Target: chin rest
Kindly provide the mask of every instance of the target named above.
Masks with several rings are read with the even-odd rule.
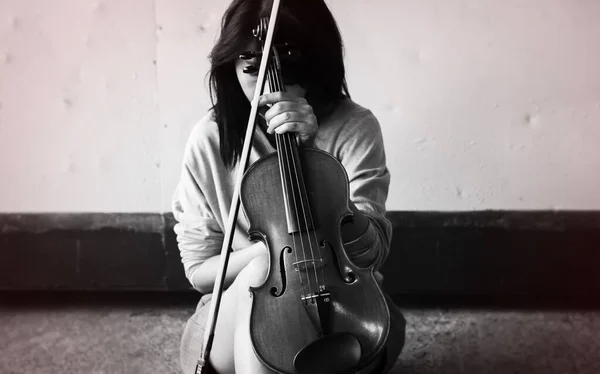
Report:
[[[354,335],[347,333],[335,333],[319,339],[308,345],[298,352],[294,359],[294,366],[297,374],[339,374],[354,373],[362,355],[362,349],[358,340]]]

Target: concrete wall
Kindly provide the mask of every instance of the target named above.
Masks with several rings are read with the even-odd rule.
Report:
[[[328,0],[346,41],[348,80],[354,99],[378,115],[384,132],[392,179],[388,210],[463,210],[600,209],[600,203],[600,28],[600,1],[536,0],[525,1],[459,0]],[[170,199],[179,174],[183,147],[190,129],[209,107],[205,75],[208,68],[207,54],[213,42],[226,1],[190,0],[0,0],[0,212],[169,212]]]

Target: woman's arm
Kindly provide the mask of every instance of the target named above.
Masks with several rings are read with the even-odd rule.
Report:
[[[233,282],[242,269],[249,264],[251,260],[266,252],[265,245],[261,242],[257,242],[248,247],[230,253],[224,285],[226,290]],[[203,293],[212,293],[219,268],[221,254],[206,259],[202,264],[195,268],[190,277],[190,281],[195,289]]]
[[[386,165],[386,160],[383,139],[379,122],[371,112],[363,109],[353,114],[352,119],[345,123],[344,130],[340,135],[339,141],[342,146],[339,150],[339,158],[346,170],[348,175],[350,191],[350,207],[354,214],[354,220],[341,226],[343,242],[344,246],[351,260],[358,266],[365,266],[374,265],[377,270],[387,258],[392,232],[391,223],[387,220],[385,207],[390,180],[390,175]]]

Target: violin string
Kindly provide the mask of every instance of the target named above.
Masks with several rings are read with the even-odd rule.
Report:
[[[296,184],[298,193],[302,193],[302,190],[300,182],[299,173],[295,158],[293,157],[292,146],[291,142],[295,141],[295,138],[288,134],[288,135],[283,138],[284,147],[289,155],[290,155],[288,159],[291,158],[293,164],[294,172],[292,179],[295,175],[295,184]],[[315,255],[309,233],[308,245],[310,250],[310,259],[312,262],[315,278],[315,284],[316,288],[313,293],[315,294],[319,294],[320,288],[319,287],[320,283],[317,271],[317,266],[315,266]],[[309,226],[307,218],[306,211],[310,213],[310,209],[306,207],[304,201],[309,202],[305,193],[303,200],[302,196],[298,196],[298,200],[300,201],[305,228],[307,232]],[[314,231],[315,226],[311,216],[310,220],[313,228],[313,234],[315,237],[315,242],[318,246],[318,240]],[[279,81],[278,83],[281,89],[283,89],[283,84],[280,79],[282,77],[277,77]],[[296,209],[296,217],[299,223],[301,222],[298,216],[298,212]],[[302,247],[306,259],[306,252],[303,242]],[[296,196],[294,193],[294,203],[297,207]],[[302,241],[302,235],[300,237]]]
[[[311,282],[310,270],[308,270],[307,253],[303,233],[304,231],[301,226],[302,221],[300,219],[299,215],[298,202],[299,198],[294,187],[293,178],[291,171],[290,158],[293,164],[294,162],[294,158],[289,146],[287,145],[290,136],[289,133],[279,137],[281,140],[280,144],[284,154],[287,165],[287,180],[291,190],[290,194],[293,200],[295,217],[298,227],[298,236],[300,243],[300,248],[302,252],[301,257],[303,261],[301,266],[299,268],[300,278],[305,272],[308,285],[308,293],[302,292],[306,297],[314,293],[313,282]],[[317,280],[315,280],[315,288],[318,288]],[[293,235],[294,239],[297,235]],[[295,245],[295,238],[294,243]]]
[[[283,91],[283,87],[277,76],[275,62],[272,60],[268,63],[269,69],[267,69],[269,85],[271,92]],[[280,136],[276,135],[276,139],[277,151],[280,156],[278,160],[283,160],[283,151],[285,151],[285,146],[282,147]],[[285,173],[283,167],[280,162],[280,173],[284,181],[283,185],[284,191],[287,189],[289,179],[289,175]],[[304,295],[306,295],[302,272],[299,268],[297,272],[299,277],[302,293]],[[296,263],[298,263],[298,248],[296,244],[296,239],[295,235],[292,235],[293,244]],[[310,278],[307,274],[307,285],[310,293],[311,285]],[[300,235],[300,245],[304,254],[304,247],[302,239]],[[288,165],[288,171],[289,169],[289,158],[286,156],[286,161]],[[292,190],[292,195],[294,199],[294,205],[295,203],[295,195]],[[289,192],[288,190],[285,196],[289,198]],[[287,204],[289,200],[283,202]]]
[[[308,214],[305,212],[304,214],[306,222],[306,216],[308,215],[308,220],[312,225],[313,229],[311,233],[314,238],[314,242],[316,246],[316,251],[320,265],[318,268],[321,275],[321,280],[319,280],[319,276],[315,266],[315,276],[317,284],[317,293],[321,294],[320,293],[320,285],[324,286],[325,279],[323,273],[323,266],[322,262],[323,260],[318,237],[317,236],[316,225],[309,205],[307,210]],[[308,205],[309,202],[308,197],[305,189],[305,193],[304,198]],[[315,254],[314,256],[312,245],[311,246],[311,255],[315,260]],[[302,207],[304,211],[304,203]]]
[[[302,227],[298,227],[299,231],[298,236],[300,243],[299,247],[296,246],[296,234],[292,235],[294,241],[294,245],[297,253],[300,248],[302,252],[301,258],[303,259],[303,265],[299,265],[298,272],[302,283],[303,274],[306,273],[308,292],[305,292],[303,287],[303,295],[307,296],[312,293],[313,286],[311,280],[310,273],[306,270],[307,260]],[[291,172],[290,159],[293,161],[293,156],[289,150],[286,140],[290,135],[277,136],[280,140],[279,146],[285,156],[285,161],[287,165],[287,170],[290,172],[286,173],[286,180],[287,181],[286,186],[290,186],[290,192],[288,192],[288,196],[292,196],[294,207],[298,206],[296,190],[293,188],[293,184]],[[296,221],[299,225],[301,221],[298,215],[298,208],[294,209]],[[318,287],[317,282],[314,287]]]
[[[308,222],[312,223],[313,232],[308,234],[309,238],[308,242],[310,249],[312,263],[315,274],[316,292],[318,295],[320,292],[320,283],[316,265],[314,267],[315,254],[310,236],[312,235],[317,248],[316,251],[318,254],[318,260],[322,263],[322,256],[319,247],[317,234],[315,229],[315,225],[310,206],[305,207],[304,201],[308,204],[308,197],[305,189],[303,190],[301,187],[298,169],[299,169],[296,165],[296,159],[291,156],[294,166],[294,173],[296,177],[296,184],[298,187],[298,191],[301,195],[304,192],[304,196],[300,196],[299,198],[303,212],[302,212],[306,229],[308,230],[309,225]],[[295,137],[289,136],[283,139],[288,143],[287,147],[291,149],[292,147],[290,143],[295,141]],[[319,266],[319,273],[321,273],[321,277],[323,280],[323,271],[322,266]],[[279,83],[280,87],[284,87],[284,83],[280,81]],[[307,218],[307,210],[308,212],[308,221]]]
[[[304,281],[303,272],[300,266],[298,254],[300,248],[302,251],[303,259],[306,260],[302,235],[299,236],[300,246],[297,245],[296,240],[296,234],[291,235],[293,241],[295,260],[299,267],[296,268],[302,290],[302,295],[307,295],[312,287],[311,280],[307,274],[307,282],[308,291],[307,293],[304,287]],[[280,165],[280,172],[284,179],[283,187],[286,191],[286,195],[287,199],[284,203],[288,204],[288,209],[292,209],[289,205],[289,198],[292,197],[294,201],[294,206],[296,203],[296,197],[292,188],[291,192],[289,187],[292,183],[289,183],[290,177],[281,164]],[[286,163],[289,171],[290,166],[289,161],[289,157],[286,153],[286,148],[284,144],[282,144],[282,140],[284,141],[280,135],[276,135],[276,139],[278,150],[280,157],[279,159]]]
[[[296,168],[294,155],[291,147],[289,143],[292,139],[290,134],[282,134],[281,139],[282,147],[286,155],[286,161],[291,174],[290,158],[293,165],[296,176],[297,178],[297,168]],[[291,193],[293,200],[295,209],[296,221],[300,226],[303,221],[300,220],[298,206],[298,199],[304,211],[304,205],[300,196],[296,194],[301,191],[299,182],[296,177],[295,185],[298,187],[297,193],[294,187],[293,175],[288,175],[288,182],[291,178],[292,180],[290,184],[291,188]],[[317,293],[319,288],[318,276],[315,268],[315,289],[313,289],[310,274],[310,270],[307,271],[308,287],[309,291],[314,291],[310,293]],[[299,232],[300,245],[302,249],[304,263],[304,267],[306,270],[307,263],[306,254],[306,247],[304,243],[304,239],[303,230],[299,227],[300,234]],[[283,92],[285,88],[280,75],[275,75],[276,89]],[[314,258],[311,241],[307,240],[311,251],[311,256],[310,261],[314,260]],[[304,216],[305,229],[309,226],[306,221],[306,217]],[[314,261],[313,262],[313,269],[314,267]]]
[[[319,287],[320,283],[319,278],[317,271],[317,267],[314,266],[315,254],[313,248],[312,241],[308,240],[310,251],[311,260],[313,261],[313,267],[315,276],[316,290],[314,293],[319,294]],[[305,227],[308,231],[309,226],[306,211],[310,213],[310,209],[305,206],[304,201],[308,202],[306,194],[304,196],[304,200],[300,196],[299,198],[301,207],[303,212],[302,213],[304,220]],[[302,191],[300,184],[299,175],[294,157],[292,161],[294,169],[294,173],[296,181],[296,185],[298,186],[298,192],[301,193]],[[311,216],[310,220],[312,224],[313,229],[312,233],[318,246],[318,238],[316,237],[315,226],[314,222]],[[290,136],[286,138],[288,143],[295,141],[295,139]],[[291,149],[291,144],[287,146]]]
[[[307,201],[306,191],[302,190],[295,158],[292,149],[291,142],[296,140],[289,134],[284,134],[280,137],[278,133],[275,138],[281,161],[284,153],[286,156],[286,162],[291,174],[291,169],[289,163],[291,157],[294,168],[296,186],[300,194],[304,193],[304,200]],[[275,48],[274,53],[274,58],[268,61],[268,75],[271,92],[284,91],[284,86],[276,64],[278,56]],[[280,169],[283,179],[283,184],[284,192],[289,186],[291,189],[291,195],[294,201],[294,207],[298,207],[296,192],[292,182],[290,180],[294,175],[287,175],[287,180],[281,164]],[[319,278],[315,264],[315,257],[312,244],[312,240],[309,238],[308,242],[311,254],[311,259],[315,277],[315,283],[316,289],[314,294],[320,293]],[[303,213],[305,229],[308,230],[308,225],[306,211],[310,213],[310,220],[313,224],[314,230],[314,222],[309,208],[305,207],[302,196],[298,196]],[[299,237],[304,259],[305,269],[307,264],[306,257],[307,255],[304,244],[302,229],[298,227],[300,231]],[[312,287],[310,273],[309,269],[307,273],[308,287],[310,292]],[[298,269],[303,295],[304,293],[304,285],[302,279],[302,271]],[[301,225],[298,209],[294,209],[296,217],[297,224]],[[261,27],[266,27],[267,18],[262,18]],[[315,238],[315,242],[318,247],[318,240],[313,229],[313,234]],[[293,244],[296,250],[295,235],[292,235],[293,239]],[[289,190],[287,194],[287,201],[289,204]],[[296,260],[297,264],[297,252],[295,249]],[[321,274],[322,272],[321,266],[319,266]],[[285,183],[290,181],[292,184]],[[292,208],[288,206],[288,209]]]
[[[308,214],[308,220],[312,225],[313,229],[311,233],[314,238],[314,242],[316,246],[315,252],[317,252],[320,265],[318,268],[321,275],[321,280],[319,280],[319,276],[315,266],[315,276],[317,284],[317,293],[321,294],[320,293],[320,285],[324,286],[325,280],[323,273],[323,266],[322,262],[323,260],[319,242],[317,235],[316,225],[309,205],[307,210]],[[304,190],[305,193],[304,198],[308,205],[309,202],[308,197],[306,194],[306,190]],[[311,255],[315,260],[315,254],[314,256],[312,245],[311,246]],[[307,216],[306,212],[304,212],[305,222]],[[304,203],[302,207],[304,211]]]

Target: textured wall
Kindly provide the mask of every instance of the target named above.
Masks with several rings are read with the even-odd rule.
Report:
[[[348,78],[353,99],[376,112],[384,131],[392,178],[389,210],[552,209],[600,209],[600,73],[600,2],[556,0],[504,1],[480,0],[409,0],[403,1],[329,0],[346,42]],[[191,128],[209,107],[205,76],[208,66],[206,58],[227,1],[145,0],[0,0],[0,212],[84,211],[165,212],[178,177],[183,146]]]

